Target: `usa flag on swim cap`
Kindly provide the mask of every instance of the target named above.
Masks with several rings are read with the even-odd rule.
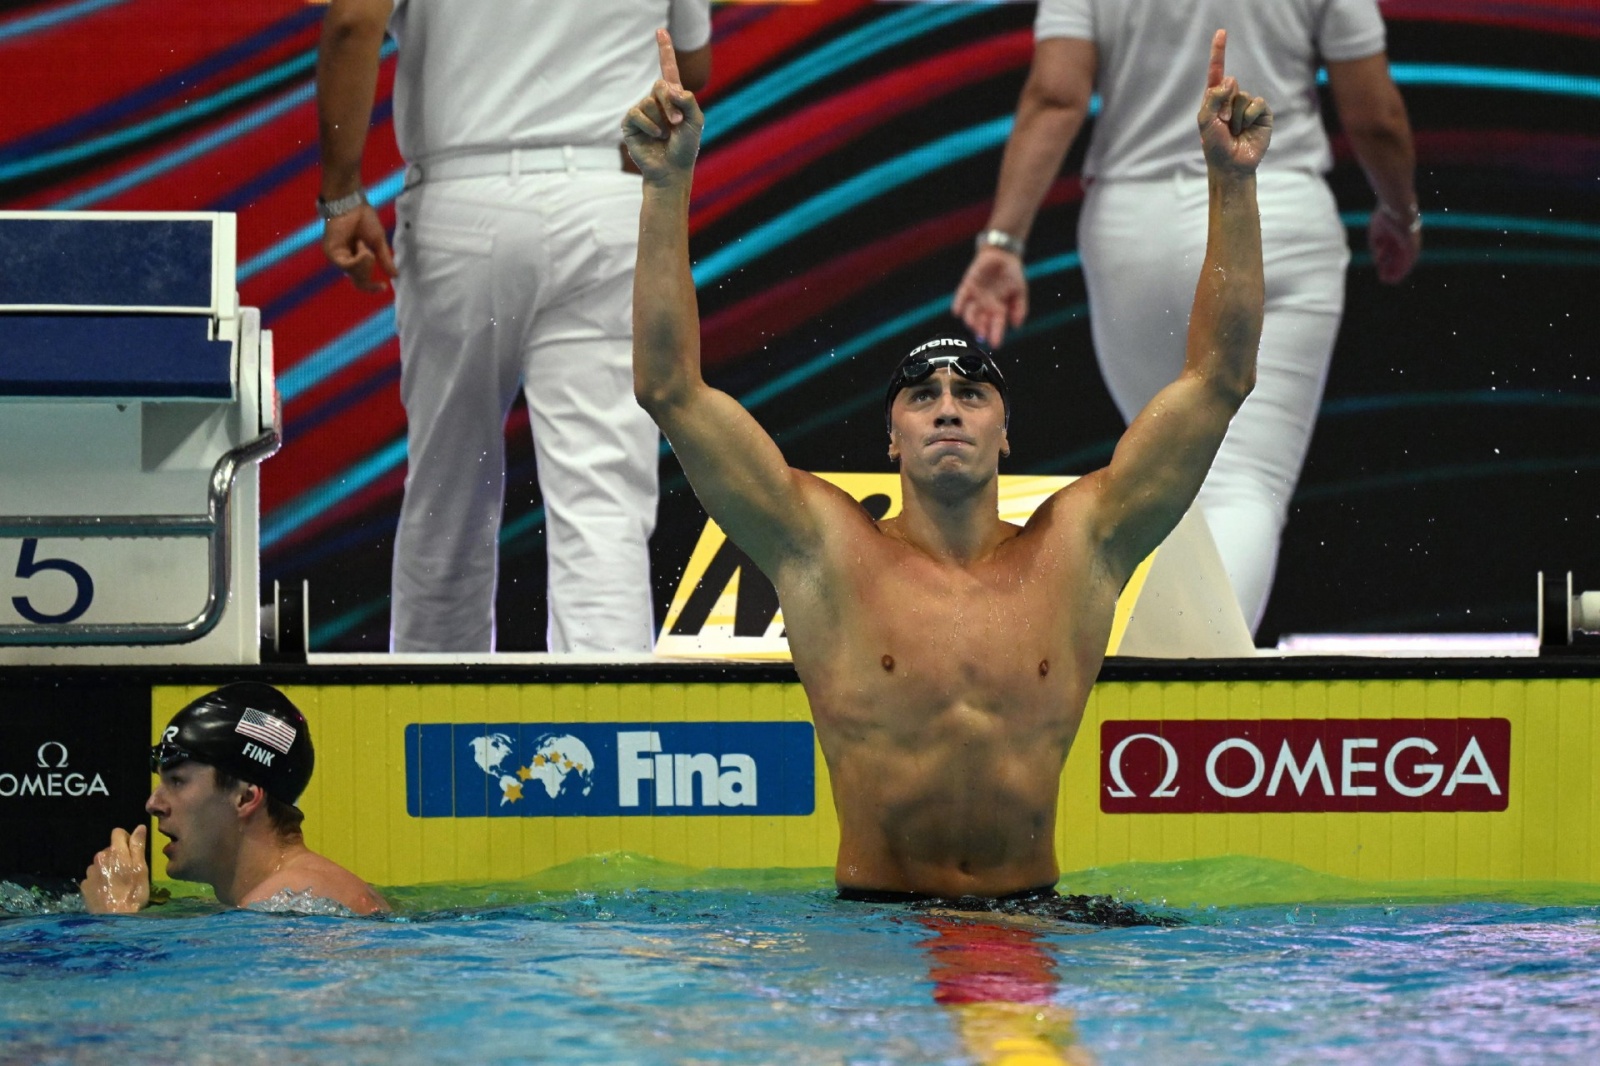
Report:
[[[246,708],[235,728],[237,732],[261,741],[282,753],[288,753],[297,735],[297,729],[278,718],[250,708]]]

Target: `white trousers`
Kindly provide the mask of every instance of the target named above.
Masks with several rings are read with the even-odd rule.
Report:
[[[1333,196],[1322,177],[1305,171],[1258,174],[1266,291],[1265,314],[1255,389],[1235,417],[1198,497],[1247,622],[1253,632],[1263,616],[1274,578],[1281,533],[1314,427],[1342,311],[1349,250]],[[1183,364],[1189,316],[1207,240],[1208,184],[1203,174],[1150,181],[1093,183],[1086,195],[1079,223],[1079,244],[1088,292],[1096,357],[1109,390],[1125,420],[1131,420],[1161,388],[1176,378]]]
[[[633,398],[631,356],[632,281],[642,189],[639,177],[616,171],[551,172],[427,182],[409,188],[398,200],[396,305],[402,360],[401,394],[408,420],[408,470],[394,557],[391,646],[397,652],[477,652],[493,650],[499,534],[504,496],[504,422],[520,386],[526,396],[546,517],[548,569],[549,650],[556,652],[649,652],[654,642],[647,544],[657,510],[658,429]]]

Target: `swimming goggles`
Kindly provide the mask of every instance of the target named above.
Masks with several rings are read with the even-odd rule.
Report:
[[[895,396],[904,388],[915,386],[926,380],[937,370],[948,368],[966,380],[991,384],[1001,396],[1008,424],[1010,411],[1004,378],[994,360],[981,349],[969,346],[967,351],[960,353],[942,352],[930,355],[921,355],[921,349],[915,349],[903,360],[891,377],[885,397],[885,417],[888,424]]]
[[[151,747],[150,758],[150,772],[158,773],[184,761],[195,759],[194,755],[189,751],[169,741],[163,741]]]

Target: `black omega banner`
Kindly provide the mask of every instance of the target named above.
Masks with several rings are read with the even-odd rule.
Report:
[[[93,855],[107,844],[113,826],[130,829],[149,820],[143,808],[150,791],[149,754],[150,688],[143,684],[90,685],[13,682],[0,678],[0,826],[0,881],[80,880]]]

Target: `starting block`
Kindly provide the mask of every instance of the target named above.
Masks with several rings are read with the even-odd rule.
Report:
[[[235,286],[235,218],[223,213],[0,213],[0,665],[52,663],[251,663],[260,662],[258,462],[277,450],[281,434],[270,333],[261,329],[258,310],[239,307]]]

